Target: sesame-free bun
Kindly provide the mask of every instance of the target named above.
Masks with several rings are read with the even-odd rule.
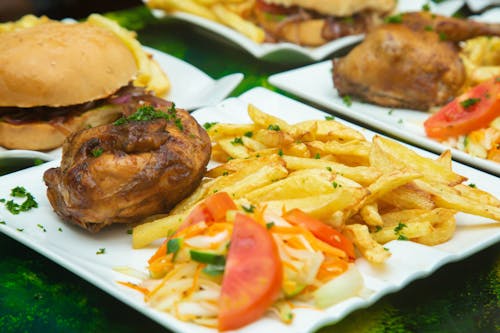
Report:
[[[100,27],[86,23],[67,24],[59,22],[51,22],[34,26],[30,28],[0,34],[0,107],[25,107],[46,106],[57,107],[78,104],[103,98],[109,95],[132,80],[138,71],[134,56],[124,43],[110,31]]]

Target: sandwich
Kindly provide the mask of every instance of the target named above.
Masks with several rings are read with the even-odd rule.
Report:
[[[135,84],[140,76],[143,82],[152,80],[152,72],[146,73],[149,80],[144,80],[144,61],[139,61],[141,54],[114,31],[106,27],[107,21],[102,17],[97,17],[92,21],[105,23],[97,24],[90,21],[71,24],[48,20],[43,20],[38,24],[0,33],[0,125],[0,146],[9,149],[50,150],[61,146],[68,135],[77,130],[109,123],[120,117],[126,108],[136,108],[125,104],[139,100],[138,95],[153,96],[154,92],[147,85]],[[163,88],[158,91],[165,92],[165,83],[168,87],[168,80],[163,72]]]
[[[319,46],[344,36],[363,34],[375,26],[383,22],[384,17],[392,13],[396,5],[396,0],[353,0],[349,1],[335,0],[256,0],[254,14],[258,23],[266,32],[270,42],[286,41],[306,46]]]

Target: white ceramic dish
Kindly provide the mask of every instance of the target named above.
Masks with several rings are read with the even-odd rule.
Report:
[[[500,0],[467,0],[466,3],[470,10],[474,12],[478,12],[490,6],[495,6],[500,5]]]
[[[177,107],[192,110],[206,106],[215,105],[228,96],[237,86],[243,80],[243,74],[239,73],[228,75],[217,80],[213,79],[197,68],[177,58],[152,48],[144,47],[147,52],[151,53],[158,62],[162,68],[167,74],[171,83],[171,89],[164,98],[174,102]],[[40,158],[39,152],[24,151],[20,152],[13,150],[9,151],[0,146],[0,159],[31,158]],[[48,158],[53,159],[61,156],[61,148],[46,153],[42,159],[47,160]]]
[[[183,12],[175,12],[167,15],[164,11],[155,9],[151,11],[157,18],[169,17],[174,18],[194,24],[212,32],[234,43],[256,57],[267,61],[292,64],[304,64],[323,59],[327,56],[347,46],[352,45],[362,40],[362,35],[344,37],[315,48],[305,47],[290,43],[267,43],[259,44],[240,33],[226,26],[204,18]],[[444,15],[451,15],[464,5],[464,0],[448,0],[438,4],[431,1],[430,5],[433,12]],[[430,1],[425,0],[398,0],[398,11],[416,11],[421,10],[422,6]],[[148,0],[142,0],[147,4]]]
[[[0,220],[7,222],[0,225],[0,231],[47,257],[164,326],[176,332],[205,333],[217,331],[192,324],[182,322],[167,314],[156,311],[146,306],[141,294],[120,285],[116,281],[138,282],[112,269],[125,266],[144,271],[148,257],[152,255],[159,243],[144,249],[136,250],[131,249],[131,236],[126,233],[128,226],[113,226],[97,234],[92,234],[63,222],[56,216],[46,198],[42,175],[47,168],[57,166],[60,161],[53,161],[46,164],[17,172],[0,178],[0,198],[7,198],[11,189],[17,186],[24,186],[39,201],[39,208],[19,215],[12,215],[0,204]],[[429,275],[447,263],[460,260],[500,241],[500,228],[487,219],[461,214],[457,214],[458,227],[452,240],[437,246],[429,247],[406,241],[393,241],[386,245],[393,255],[382,267],[375,267],[362,259],[357,259],[356,264],[364,278],[366,288],[372,292],[365,298],[353,297],[323,311],[307,309],[296,309],[294,322],[287,326],[269,315],[237,332],[303,333],[316,331],[319,327],[338,321],[357,309],[369,306],[386,294],[398,291],[414,280]],[[264,111],[285,119],[291,123],[307,119],[323,119],[327,114],[263,88],[255,88],[239,97],[226,100],[217,106],[198,110],[194,114],[200,123],[215,121],[241,123],[249,121],[246,111],[247,104],[252,103]],[[467,176],[470,182],[500,197],[500,188],[496,177],[455,162],[453,168],[459,173]],[[352,125],[370,138],[375,133]],[[430,156],[433,154],[414,148],[424,155]],[[105,253],[100,255],[95,253],[105,247]]]
[[[423,122],[428,118],[429,114],[425,112],[413,110],[386,108],[353,100],[351,106],[347,106],[334,87],[332,76],[332,61],[326,61],[273,75],[269,79],[270,83],[280,88],[331,110],[335,113],[349,119],[353,119],[384,132],[389,135],[402,139],[435,152],[439,153],[450,148],[427,137],[423,127]],[[452,154],[454,158],[460,161],[500,176],[500,163],[495,162],[472,156],[460,150],[452,149]]]

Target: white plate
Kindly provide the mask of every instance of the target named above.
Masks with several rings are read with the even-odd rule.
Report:
[[[198,16],[182,12],[175,12],[171,14],[167,14],[161,10],[155,9],[151,11],[157,18],[170,17],[185,21],[201,27],[217,34],[241,47],[257,58],[272,62],[276,62],[292,64],[308,63],[320,60],[333,53],[347,46],[352,45],[362,40],[363,35],[349,36],[335,40],[319,47],[304,47],[290,43],[267,43],[259,44],[240,33],[226,26]],[[464,0],[448,0],[438,4],[430,2],[431,9],[434,13],[450,16],[464,5]],[[416,11],[421,10],[422,6],[430,1],[427,0],[398,0],[398,11]],[[147,0],[142,0],[147,4]]]
[[[471,11],[476,12],[478,12],[490,6],[500,5],[500,0],[467,0],[466,2]]]
[[[156,250],[155,246],[139,250],[131,249],[131,236],[126,233],[128,226],[114,226],[97,234],[91,234],[79,228],[62,222],[56,216],[46,198],[42,175],[47,168],[57,166],[59,162],[53,161],[46,164],[24,170],[0,178],[0,198],[7,198],[11,189],[16,186],[23,186],[34,195],[39,204],[39,209],[13,216],[0,204],[0,220],[4,220],[7,224],[0,224],[0,231],[42,254],[152,319],[176,332],[202,333],[216,331],[180,321],[169,315],[147,307],[139,293],[121,285],[117,281],[138,282],[128,276],[115,272],[113,268],[125,266],[144,271],[149,257]],[[398,291],[414,280],[428,275],[447,263],[460,260],[500,241],[500,228],[487,219],[458,213],[457,218],[458,223],[456,233],[452,240],[438,246],[428,247],[408,241],[394,241],[385,245],[392,251],[392,256],[385,265],[376,267],[361,259],[356,260],[356,264],[364,278],[365,285],[372,293],[365,298],[354,297],[322,311],[307,309],[296,309],[294,323],[287,325],[272,317],[265,317],[239,331],[247,332],[300,333],[312,332],[323,326],[340,320],[355,310],[369,306],[386,294]],[[252,103],[266,112],[286,119],[291,123],[308,119],[323,119],[327,114],[293,100],[261,88],[255,88],[239,97],[226,100],[216,107],[204,108],[193,113],[200,123],[215,121],[241,123],[249,121],[246,111],[247,103]],[[454,162],[454,169],[459,173],[467,176],[471,182],[499,197],[498,178]],[[375,134],[352,125],[370,138]],[[432,157],[431,153],[416,149],[423,155]],[[105,254],[95,255],[100,248],[105,248]]]
[[[167,95],[162,97],[175,103],[177,107],[192,110],[205,106],[215,105],[228,96],[237,86],[243,80],[243,74],[239,73],[228,75],[217,80],[213,79],[197,68],[177,58],[155,49],[148,47],[143,47],[146,51],[152,54],[169,78],[171,84],[171,88]],[[0,159],[9,158],[40,158],[39,152],[22,151],[22,153],[14,150],[9,151],[0,146]],[[42,159],[48,158],[53,159],[61,156],[61,147],[47,153]]]
[[[426,112],[413,110],[388,108],[360,102],[353,100],[351,106],[347,106],[334,87],[332,76],[332,61],[326,61],[273,75],[269,79],[270,83],[284,90],[323,106],[342,116],[358,121],[391,135],[438,153],[451,148],[427,137],[422,124],[430,114]],[[495,174],[500,175],[500,163],[495,162],[472,156],[462,151],[455,149],[451,149],[453,158]]]

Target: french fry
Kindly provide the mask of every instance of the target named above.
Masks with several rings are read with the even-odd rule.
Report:
[[[364,166],[352,167],[322,159],[317,159],[305,158],[290,156],[283,156],[283,159],[286,163],[287,169],[296,170],[310,168],[323,168],[330,170],[361,184],[369,184],[375,181],[382,174],[373,168]]]
[[[246,133],[251,133],[257,129],[254,124],[227,124],[217,123],[211,125],[207,130],[207,132],[212,141],[216,141],[222,138],[235,137],[243,137]]]
[[[252,104],[248,104],[248,114],[251,119],[255,124],[257,126],[264,129],[269,129],[269,127],[275,128],[273,129],[278,132],[282,131],[294,137],[297,135],[296,130],[293,126],[289,124],[285,121],[279,118],[263,112],[256,107]]]
[[[184,220],[187,214],[174,214],[149,222],[141,224],[133,228],[132,237],[132,247],[135,249],[144,247],[148,245],[154,241],[158,239],[165,238],[170,233],[175,232]]]
[[[430,210],[435,208],[435,204],[431,197],[430,193],[427,192],[420,189],[412,182],[411,182],[404,185],[394,189],[385,194],[380,197],[382,201],[400,209],[425,209]]]
[[[267,206],[267,208],[274,212],[280,213],[284,210],[289,210],[297,208],[319,219],[329,220],[335,212],[347,210],[361,202],[368,192],[365,188],[355,188],[339,187],[332,193],[309,196],[300,198],[278,200],[264,201],[261,203]]]
[[[387,170],[396,168],[413,170],[422,174],[424,178],[437,182],[451,186],[462,183],[466,178],[457,174],[441,164],[435,161],[419,155],[412,150],[392,140],[384,138],[380,136],[375,136],[372,141],[376,149],[372,149],[370,157],[371,161],[371,165]],[[374,156],[374,153],[383,154],[380,157]]]
[[[248,37],[257,43],[262,43],[265,38],[265,34],[264,30],[256,25],[250,21],[244,19],[237,14],[227,9],[224,5],[220,4],[215,4],[210,7],[217,18],[219,20],[228,26]]]
[[[424,237],[428,235],[433,233],[433,228],[431,223],[427,221],[422,222],[408,222],[399,224],[401,230],[399,230],[397,226],[395,227],[385,227],[370,234],[376,242],[383,244],[393,240],[406,240],[410,239],[411,240],[420,237]]]
[[[367,225],[372,226],[383,226],[383,221],[378,211],[378,207],[377,203],[372,203],[362,207],[360,211],[360,214]]]
[[[430,183],[420,180],[414,180],[415,184],[420,188],[430,193],[433,195],[433,199],[438,207],[447,208],[471,214],[493,219],[493,220],[500,221],[500,208],[487,203],[483,203],[461,195],[459,191],[454,188],[438,183]]]
[[[148,0],[147,5],[152,8],[163,9],[170,12],[176,11],[180,11],[195,15],[214,21],[218,21],[217,16],[210,10],[204,6],[200,4],[195,1],[189,0]]]
[[[383,246],[376,242],[372,237],[366,225],[356,224],[347,225],[344,230],[346,234],[353,242],[359,250],[363,256],[369,261],[376,264],[381,264],[391,256],[391,253],[383,248]]]

